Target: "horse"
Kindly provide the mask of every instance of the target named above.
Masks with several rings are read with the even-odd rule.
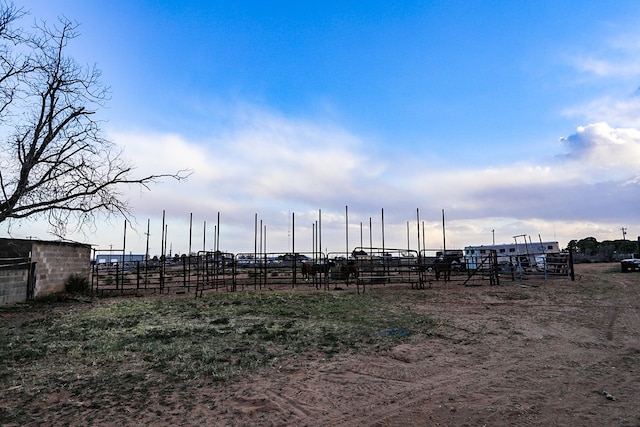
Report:
[[[446,282],[450,281],[451,272],[452,266],[452,260],[445,257],[438,257],[434,263],[435,278],[437,282],[442,275],[444,281]]]
[[[309,263],[304,262],[306,263],[302,263],[301,270],[303,277],[306,281],[308,281],[310,276],[315,276],[314,265]]]
[[[353,260],[346,263],[343,262],[339,263],[332,263],[331,268],[331,278],[337,280],[347,280],[347,281],[351,278],[357,279],[359,275],[358,268]]]
[[[354,261],[349,261],[348,263],[341,266],[341,270],[347,280],[352,277],[356,280],[359,276],[359,271]]]
[[[324,274],[325,276],[329,272],[332,267],[335,267],[335,263],[331,262],[325,263],[312,263],[304,262],[301,267],[301,271],[304,279],[308,282],[310,278],[313,278],[317,288],[320,284],[321,279],[320,277],[320,281],[316,280],[316,275]]]

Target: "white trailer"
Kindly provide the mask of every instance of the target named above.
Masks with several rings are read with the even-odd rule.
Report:
[[[560,254],[560,248],[558,242],[552,241],[540,242],[510,243],[490,245],[468,246],[464,248],[465,255],[464,258],[467,268],[473,270],[477,269],[482,263],[484,259],[490,255],[491,251],[496,251],[498,262],[500,264],[505,264],[518,265],[527,268],[533,268],[544,265],[547,254]]]

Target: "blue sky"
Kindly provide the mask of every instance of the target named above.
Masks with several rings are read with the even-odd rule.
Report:
[[[323,241],[344,249],[345,206],[349,205],[350,241],[360,243],[360,221],[365,224],[365,237],[372,217],[374,245],[380,245],[381,209],[385,211],[386,246],[407,247],[406,222],[415,228],[416,208],[427,227],[427,247],[442,247],[441,212],[446,211],[448,248],[510,240],[519,233],[561,242],[593,236],[600,240],[622,238],[621,226],[633,240],[640,231],[640,2],[626,1],[425,1],[385,2],[123,1],[37,0],[23,4],[32,13],[23,23],[44,20],[52,24],[60,14],[79,22],[81,35],[68,50],[80,63],[97,64],[112,92],[108,108],[100,112],[104,131],[138,167],[139,174],[194,170],[187,182],[154,185],[150,193],[131,188],[128,194],[137,222],[127,240],[134,251],[144,247],[147,217],[161,231],[161,210],[166,209],[169,239],[175,251],[186,252],[189,216],[192,212],[197,236],[221,214],[221,249],[252,251],[255,213],[268,229],[270,250],[288,250],[292,211],[295,215],[296,249],[311,248],[312,226],[322,208]],[[121,245],[119,219],[82,234],[70,233],[67,237],[107,247]],[[13,224],[10,232],[18,237],[33,235],[39,223]],[[152,233],[152,245],[159,246],[159,232]],[[44,227],[38,237],[48,238]]]

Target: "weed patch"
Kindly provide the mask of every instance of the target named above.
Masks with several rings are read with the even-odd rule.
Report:
[[[48,394],[64,392],[70,395],[69,399],[91,406],[107,404],[121,394],[127,395],[142,408],[148,403],[147,389],[160,387],[171,388],[202,377],[214,382],[225,382],[282,363],[283,359],[298,357],[331,357],[342,352],[381,351],[411,337],[409,333],[382,337],[378,331],[402,329],[411,332],[428,334],[436,322],[424,314],[409,310],[397,310],[397,303],[375,291],[359,296],[354,293],[290,292],[211,294],[199,299],[190,298],[107,301],[79,310],[67,310],[51,316],[45,304],[32,306],[34,318],[12,327],[4,324],[0,331],[0,358],[4,364],[0,382],[0,399],[6,402],[33,402]],[[33,423],[26,411],[1,411],[0,423]]]

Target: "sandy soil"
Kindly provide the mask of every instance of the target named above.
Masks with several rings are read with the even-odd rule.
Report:
[[[328,360],[308,358],[283,362],[282,366],[230,385],[195,383],[188,397],[178,393],[158,399],[158,405],[145,411],[133,411],[121,405],[100,409],[101,413],[81,412],[82,419],[69,420],[62,414],[49,414],[42,423],[52,425],[81,425],[93,418],[94,424],[153,425],[280,426],[640,426],[640,273],[601,274],[616,267],[612,264],[577,265],[577,280],[573,282],[563,279],[521,285],[508,282],[499,286],[466,287],[440,284],[421,292],[430,292],[434,297],[418,309],[446,321],[429,335],[411,335],[410,340],[384,354],[340,355]],[[415,306],[415,301],[401,301]]]

